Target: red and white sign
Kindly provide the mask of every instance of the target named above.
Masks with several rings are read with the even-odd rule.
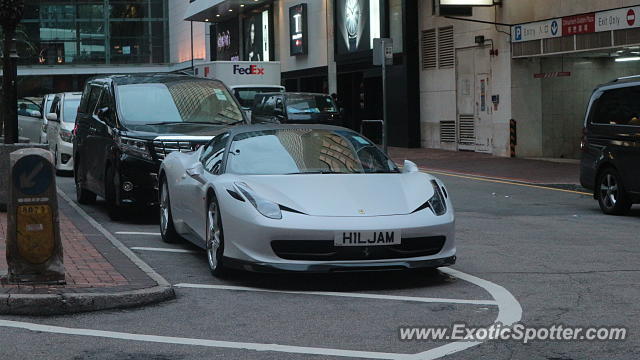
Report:
[[[633,9],[629,9],[627,13],[627,22],[629,26],[633,26],[635,23],[636,19],[636,15],[634,10]]]
[[[607,31],[625,29],[640,27],[640,19],[637,18],[640,16],[640,6],[637,6],[629,8],[618,9],[596,13],[596,32],[600,32]]]
[[[562,32],[564,36],[571,35],[588,33],[592,33],[596,31],[596,13],[591,13],[589,14],[585,14],[573,16],[564,17],[562,20],[562,24],[563,30]]]

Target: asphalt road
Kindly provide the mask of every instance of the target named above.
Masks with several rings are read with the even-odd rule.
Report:
[[[340,359],[349,357],[316,354],[335,348],[335,355],[372,358],[382,353],[414,354],[445,346],[447,342],[399,341],[399,326],[446,326],[455,323],[483,326],[491,325],[503,310],[513,311],[513,304],[500,308],[492,304],[493,296],[485,288],[446,273],[406,272],[317,275],[270,275],[235,273],[223,280],[214,279],[208,272],[204,252],[188,244],[166,245],[157,234],[124,235],[120,232],[159,232],[154,213],[131,216],[126,222],[110,222],[102,204],[82,207],[128,247],[174,248],[191,251],[182,253],[133,250],[172,284],[192,284],[193,288],[177,287],[177,300],[144,308],[45,318],[4,316],[0,319],[66,327],[117,332],[117,338],[55,334],[0,328],[0,358],[5,359],[322,359]],[[522,310],[522,323],[536,327],[563,324],[567,326],[622,326],[628,328],[628,339],[621,342],[535,341],[526,345],[515,341],[492,341],[457,352],[443,359],[545,359],[549,360],[594,359],[638,359],[640,355],[640,304],[640,208],[625,218],[603,216],[590,196],[568,192],[440,175],[452,195],[457,213],[458,262],[454,269],[499,285],[515,297]],[[65,193],[74,195],[72,178],[58,178],[58,184]],[[156,335],[155,342],[141,341],[136,335]],[[423,301],[391,298],[391,296],[432,299]],[[255,350],[245,350],[246,344],[262,344]],[[219,286],[249,287],[243,290],[224,288]],[[340,297],[316,292],[339,292]],[[351,293],[365,294],[359,297],[347,297]]]

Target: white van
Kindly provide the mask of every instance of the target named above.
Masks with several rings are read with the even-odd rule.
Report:
[[[194,70],[195,76],[220,80],[229,88],[242,107],[243,111],[251,118],[251,110],[253,107],[255,95],[261,93],[285,92],[285,88],[280,85],[281,81],[281,67],[279,62],[225,61],[214,61],[196,65]]]
[[[79,106],[82,93],[62,93],[56,95],[53,101],[47,117],[47,138],[50,150],[54,155],[54,160],[56,171],[73,171],[73,133],[77,112]]]

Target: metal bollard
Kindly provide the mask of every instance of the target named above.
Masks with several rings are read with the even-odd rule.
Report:
[[[55,175],[52,152],[41,149],[30,148],[16,151],[10,154],[10,181],[9,192],[6,252],[8,267],[8,282],[15,283],[65,284],[65,271],[63,263],[63,252],[59,228],[59,219]]]

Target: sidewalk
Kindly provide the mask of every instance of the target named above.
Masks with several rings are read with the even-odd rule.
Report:
[[[102,227],[90,218],[83,216],[83,211],[59,195],[60,227],[66,273],[66,285],[19,285],[7,284],[5,277],[7,270],[5,247],[7,213],[0,213],[0,290],[0,314],[51,315],[137,306],[167,300],[175,297],[173,290],[168,283],[126,248]]]
[[[421,168],[426,170],[447,172],[515,181],[534,184],[557,185],[570,185],[575,186],[579,185],[580,164],[576,161],[556,161],[498,157],[486,154],[471,152],[449,151],[444,150],[419,148],[420,149],[389,148],[389,152],[394,161],[401,165],[405,159],[413,161]]]

